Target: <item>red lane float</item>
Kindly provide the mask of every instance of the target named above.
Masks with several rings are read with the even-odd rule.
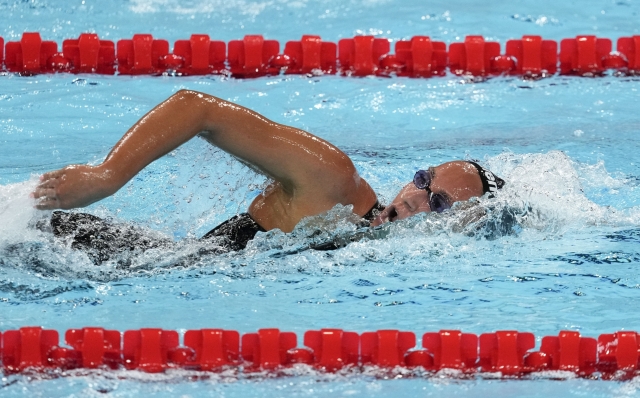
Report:
[[[43,41],[39,33],[35,32],[25,32],[19,42],[7,42],[5,48],[5,57],[4,64],[8,71],[29,74],[53,72],[53,66],[49,61],[52,56],[58,52],[56,43],[52,41]]]
[[[368,35],[342,39],[337,43],[323,41],[318,35],[305,35],[298,41],[287,41],[281,54],[279,42],[265,39],[262,35],[247,35],[241,40],[233,40],[228,43],[212,40],[208,34],[194,34],[187,40],[176,40],[172,53],[168,41],[137,33],[130,39],[119,40],[115,45],[112,41],[102,40],[94,33],[83,33],[76,39],[63,40],[62,53],[55,42],[42,40],[38,32],[25,32],[19,42],[9,42],[4,45],[0,37],[0,61],[9,72],[28,74],[60,72],[109,74],[136,75],[195,75],[228,74],[235,77],[248,78],[282,74],[303,74],[318,75],[339,73],[345,76],[387,76],[428,77],[445,75],[447,69],[457,75],[484,77],[503,75],[516,75],[532,78],[545,77],[556,73],[579,76],[599,76],[610,70],[623,74],[640,74],[640,36],[622,37],[617,40],[617,51],[612,51],[612,40],[591,35],[583,35],[557,42],[530,35],[507,41],[503,54],[499,43],[486,41],[483,36],[467,36],[462,43],[450,43],[448,50],[444,42],[434,41],[428,36],[415,36],[408,40],[399,40],[394,43],[395,54],[391,54],[391,40]]]
[[[74,73],[115,74],[115,47],[113,41],[100,40],[97,34],[83,33],[76,39],[68,39],[63,41],[63,57],[69,61],[68,67],[68,71]]]
[[[422,340],[422,345],[426,351],[433,354],[433,370],[446,369],[460,369],[466,371],[471,371],[475,370],[478,353],[478,337],[474,334],[470,334],[455,330],[443,330],[436,333],[424,333]]]
[[[370,364],[385,367],[406,366],[405,359],[407,351],[415,346],[416,342],[415,334],[411,332],[406,332],[395,330],[380,330],[376,332],[365,332],[360,337],[360,362],[364,365]]]
[[[118,73],[125,75],[138,75],[149,74],[153,75],[163,73],[166,67],[164,62],[169,52],[169,43],[165,40],[154,39],[151,34],[135,34],[132,39],[118,40],[117,48]],[[180,67],[182,64],[182,60],[180,60]]]
[[[616,68],[620,68],[625,66],[626,62],[619,57],[611,53],[612,47],[611,39],[599,38],[593,35],[583,35],[575,38],[567,39],[563,39],[560,44],[560,74],[572,74],[582,76],[597,76],[603,74],[605,70],[611,67]]]
[[[557,42],[550,40],[544,40],[539,36],[524,36],[519,40],[509,40],[506,44],[506,55],[515,59],[515,64],[511,72],[516,75],[533,76],[539,76],[556,74],[557,69],[558,57]]]
[[[167,369],[173,361],[173,354],[179,345],[179,334],[175,331],[170,331],[154,328],[146,328],[135,331],[125,331],[123,338],[124,342],[122,352],[123,362],[126,369],[131,370],[138,369],[146,372],[155,373],[163,371]]]
[[[226,44],[221,41],[212,41],[208,35],[204,34],[194,35],[188,40],[179,40],[174,43],[174,54],[184,60],[183,65],[175,70],[182,75],[195,75],[218,74],[222,73],[225,69],[226,51]]]
[[[194,353],[191,356],[182,362],[183,355],[178,361],[178,355],[174,355],[174,361],[184,367],[189,368],[206,371],[214,370],[224,366],[229,366],[237,364],[239,360],[240,334],[236,331],[218,329],[203,329],[201,330],[190,330],[185,333],[184,338],[184,345]]]
[[[636,332],[628,331],[622,331],[612,334],[603,334],[598,337],[598,365],[605,371],[612,371],[616,370],[627,371],[634,371],[638,370],[640,355],[640,338]]]
[[[276,58],[279,53],[279,43],[274,40],[265,40],[262,35],[246,35],[243,40],[233,40],[229,42],[227,59],[232,76],[245,78],[252,77],[258,77],[268,75],[278,74],[280,68],[271,65],[270,61]]]
[[[382,38],[375,38],[372,36],[357,36],[351,39],[341,39],[338,43],[338,58],[340,62],[342,74],[350,76],[364,76],[384,73],[380,63],[382,57],[390,52],[390,44],[389,40]]]
[[[120,332],[115,330],[106,330],[102,328],[89,327],[81,329],[71,329],[66,331],[65,336],[65,342],[68,346],[72,347],[76,354],[70,356],[77,361],[76,366],[83,368],[96,368],[106,366],[115,370],[122,363],[121,356],[121,339]]]
[[[19,372],[29,368],[48,368],[53,366],[50,356],[51,351],[58,346],[58,332],[54,330],[44,330],[40,327],[24,327],[19,330],[13,330],[5,331],[2,336],[2,365],[6,372]]]
[[[295,334],[291,332],[280,332],[279,329],[262,329],[255,333],[250,333],[242,336],[241,351],[243,358],[252,364],[253,368],[272,369],[288,363],[287,354],[287,350],[294,349],[297,345],[297,338]]]
[[[566,331],[561,331],[558,336],[547,336],[543,337],[541,345],[540,353],[545,360],[538,363],[538,367],[546,367],[551,370],[559,370],[576,372],[583,376],[587,376],[595,372],[598,344],[595,339],[586,337],[581,337],[578,332]]]
[[[636,35],[632,37],[625,37],[619,38],[617,44],[617,48],[618,52],[622,54],[626,59],[628,63],[627,67],[629,72],[633,74],[640,74],[640,35]]]
[[[464,43],[452,43],[449,47],[449,65],[450,69],[453,73],[458,75],[469,74],[476,76],[484,76],[499,73],[492,66],[492,60],[500,55],[500,44],[496,42],[486,42],[482,36],[466,36]]]
[[[428,36],[414,36],[409,41],[401,40],[395,43],[395,61],[397,61],[397,66],[395,71],[398,76],[420,77],[443,76],[446,70],[448,58],[445,42],[432,41]],[[386,64],[393,58],[387,57]]]
[[[310,35],[304,35],[300,41],[290,41],[286,43],[283,56],[277,56],[274,62],[275,66],[281,67],[286,74],[333,74],[337,72],[336,63],[337,59],[336,54],[337,48],[335,43],[321,41],[320,36]]]
[[[636,332],[626,331],[600,335],[597,339],[582,336],[576,331],[562,331],[556,336],[546,336],[542,338],[539,351],[535,351],[535,338],[532,333],[513,331],[500,331],[478,335],[452,330],[425,333],[422,337],[422,348],[416,348],[416,336],[412,331],[382,330],[360,334],[339,329],[326,329],[304,332],[304,348],[297,348],[297,334],[276,329],[263,329],[241,336],[237,331],[217,329],[190,330],[185,332],[182,341],[177,331],[149,328],[121,332],[94,327],[68,330],[65,334],[66,347],[60,346],[58,332],[37,327],[24,327],[17,330],[10,330],[0,333],[2,367],[5,374],[24,372],[54,371],[84,368],[140,370],[146,372],[155,373],[177,368],[204,371],[216,371],[235,368],[244,373],[270,371],[302,363],[327,372],[333,372],[348,367],[355,371],[372,365],[385,369],[422,367],[426,372],[436,372],[446,369],[458,370],[462,376],[487,372],[513,378],[525,376],[533,372],[552,370],[570,372],[580,377],[611,379],[626,379],[636,376],[640,368],[640,337]]]
[[[352,365],[357,365],[359,358],[360,336],[354,332],[347,332],[340,329],[323,329],[319,331],[307,331],[304,335],[304,345],[311,349],[310,362],[307,362],[325,370],[332,371],[340,369],[345,366]]]
[[[489,333],[480,335],[479,342],[479,365],[482,370],[488,372],[500,372],[505,375],[512,375],[531,370],[525,367],[525,356],[529,350],[535,347],[535,339],[533,333],[525,333],[514,331],[499,331],[494,333]]]

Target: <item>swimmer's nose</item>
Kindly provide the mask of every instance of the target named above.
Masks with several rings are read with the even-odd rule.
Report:
[[[398,196],[403,207],[403,213],[409,213],[404,218],[423,212],[427,212],[431,211],[429,204],[429,195],[424,189],[419,189],[412,183],[406,185]]]

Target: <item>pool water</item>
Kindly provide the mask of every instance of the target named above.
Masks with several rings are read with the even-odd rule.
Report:
[[[416,332],[458,329],[475,334],[508,329],[533,332],[538,337],[574,329],[586,336],[640,328],[640,277],[637,267],[640,260],[640,116],[637,111],[639,78],[607,76],[595,79],[556,76],[538,81],[501,77],[477,84],[456,76],[430,79],[281,76],[248,80],[207,77],[133,77],[59,74],[24,77],[6,74],[0,82],[0,331],[35,325],[60,330],[96,325],[119,330],[156,327],[181,331],[214,327],[249,332],[268,327],[297,332],[299,341],[306,330],[334,327],[360,332],[391,328]],[[451,213],[422,215],[384,227],[379,234],[330,253],[304,249],[312,241],[355,231],[345,207],[303,222],[292,234],[262,233],[243,252],[212,256],[194,256],[200,246],[193,240],[248,206],[266,180],[197,138],[149,166],[115,195],[85,209],[94,214],[140,225],[177,241],[175,249],[119,258],[96,267],[87,257],[32,227],[49,213],[34,211],[28,195],[41,173],[73,163],[99,163],[127,128],[154,106],[180,88],[199,90],[247,106],[274,120],[308,130],[343,149],[386,204],[418,169],[456,159],[478,159],[508,182],[498,196]],[[111,41],[146,32],[173,41],[201,32],[226,41],[256,32],[283,43],[311,32],[331,41],[365,32],[396,40],[422,34],[451,43],[470,33],[501,41],[533,33],[555,40],[587,33],[613,39],[638,33],[639,3],[630,1],[553,2],[541,1],[502,5],[483,2],[355,1],[306,2],[214,1],[90,1],[60,2],[31,0],[0,3],[0,37],[17,41],[23,31],[39,31],[44,38],[59,41],[90,30]],[[55,379],[18,375],[2,377],[1,396],[137,396],[144,393],[160,396],[368,396],[410,394],[441,396],[637,396],[640,381],[556,380],[540,375],[528,380],[456,379],[438,376],[385,380],[374,373],[319,374],[300,366],[281,378],[218,374],[195,381],[185,371],[154,375],[135,372],[80,372]]]

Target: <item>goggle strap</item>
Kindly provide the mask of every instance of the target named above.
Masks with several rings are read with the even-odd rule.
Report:
[[[497,190],[502,188],[505,183],[505,181],[500,178],[496,176],[490,171],[485,169],[477,163],[472,161],[468,161],[468,163],[472,164],[477,170],[482,182],[483,186],[483,194],[488,192],[492,194],[498,191]]]

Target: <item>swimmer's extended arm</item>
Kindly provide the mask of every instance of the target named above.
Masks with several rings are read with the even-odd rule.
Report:
[[[209,95],[187,90],[181,90],[157,106],[131,127],[111,151],[103,163],[97,166],[73,165],[41,176],[41,183],[33,194],[38,200],[36,208],[46,209],[83,207],[113,194],[150,163],[168,153],[195,136],[199,134],[208,141],[256,168],[281,184],[283,191],[292,197],[299,195],[312,197],[316,195],[320,201],[335,194],[334,203],[355,202],[343,196],[362,194],[358,190],[370,190],[367,184],[361,180],[348,156],[331,144],[302,130],[276,123],[246,108]]]

